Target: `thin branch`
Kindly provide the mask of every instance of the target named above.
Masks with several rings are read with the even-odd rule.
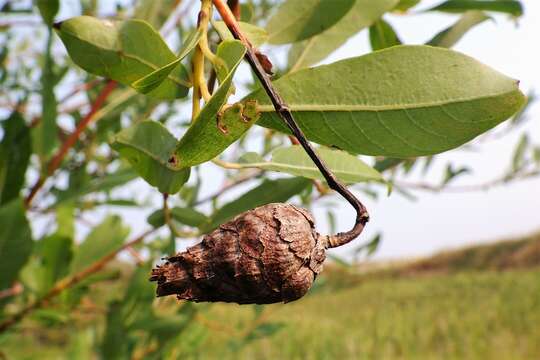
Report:
[[[11,287],[0,291],[0,300],[11,297],[19,295],[23,291],[23,287],[20,283],[16,283]]]
[[[158,229],[154,228],[149,230],[148,230],[141,235],[126,243],[124,245],[100,259],[81,271],[71,276],[69,276],[59,281],[50,289],[46,295],[28,305],[7,319],[0,323],[0,333],[4,332],[20,321],[26,316],[35,310],[44,307],[51,300],[66,290],[78,284],[85,279],[101,270],[121,252],[141,242],[146,237]]]
[[[117,83],[114,81],[109,81],[105,86],[94,102],[88,114],[80,121],[75,130],[67,139],[49,163],[44,174],[39,177],[39,178],[31,189],[25,200],[26,207],[28,208],[36,194],[40,189],[48,178],[55,172],[62,162],[68,151],[72,148],[79,138],[80,134],[86,129],[93,119],[95,115],[102,107],[108,97],[116,87]]]
[[[273,86],[270,78],[261,62],[265,57],[255,50],[247,38],[241,31],[237,21],[235,17],[227,5],[223,0],[212,0],[215,6],[227,26],[236,39],[240,40],[247,48],[246,58],[271,100],[276,112],[289,128],[307,153],[314,162],[326,180],[330,188],[336,191],[346,199],[353,207],[356,211],[357,215],[354,227],[349,231],[329,236],[327,247],[330,248],[341,246],[353,240],[362,232],[365,225],[369,220],[369,216],[366,208],[335,176],[318,156],[313,148],[297,124],[288,106],[277,92]]]
[[[422,182],[415,182],[395,181],[394,184],[400,187],[431,192],[452,192],[456,193],[486,191],[491,189],[491,188],[503,185],[511,181],[520,180],[524,180],[540,176],[540,170],[533,170],[531,171],[511,176],[506,175],[483,183],[458,186],[444,186]]]

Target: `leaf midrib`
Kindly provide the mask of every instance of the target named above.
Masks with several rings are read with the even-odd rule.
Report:
[[[444,101],[446,100],[411,104],[400,104],[378,105],[350,104],[326,104],[322,105],[312,104],[289,104],[291,111],[298,112],[318,111],[323,112],[327,111],[338,112],[369,111],[377,112],[378,111],[391,111],[407,109],[418,109],[462,103],[487,99],[508,95],[520,90],[517,88],[507,92],[476,97],[455,99],[451,101]],[[261,112],[275,112],[273,105],[268,104],[258,105],[258,110]]]

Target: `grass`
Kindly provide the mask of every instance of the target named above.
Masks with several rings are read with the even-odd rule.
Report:
[[[540,269],[503,272],[473,272],[415,278],[394,278],[372,279],[353,288],[332,293],[320,293],[288,305],[273,305],[268,307],[268,318],[286,324],[285,328],[272,337],[250,343],[237,354],[226,350],[231,331],[216,332],[205,344],[202,358],[217,359],[443,359],[540,359]],[[232,328],[242,328],[242,324],[251,317],[250,310],[232,305],[220,305],[213,308],[208,316],[221,323],[227,323]]]
[[[209,330],[203,343],[181,359],[452,359],[494,359],[501,360],[540,359],[540,234],[514,241],[507,241],[441,253],[430,258],[387,269],[358,274],[351,268],[328,267],[314,289],[302,300],[284,305],[273,305],[262,308],[226,304],[198,305],[203,308],[197,322],[180,335],[179,351],[197,336],[197,329]],[[122,289],[111,290],[111,283],[102,283],[93,290],[90,301],[101,311],[91,310],[84,323],[31,330],[32,322],[27,322],[25,331],[15,332],[0,339],[0,360],[4,354],[8,359],[98,359],[88,351],[96,345],[80,346],[72,341],[94,341],[102,328],[105,305],[113,295],[123,293]],[[85,326],[97,323],[98,333],[87,332]],[[73,349],[87,349],[75,357]],[[179,307],[169,299],[174,309]],[[252,336],[274,333],[270,336]]]

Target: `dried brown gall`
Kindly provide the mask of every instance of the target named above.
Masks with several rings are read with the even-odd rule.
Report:
[[[313,218],[308,211],[288,204],[269,204],[244,213],[205,236],[202,242],[168,259],[166,263],[152,270],[151,280],[158,282],[157,295],[164,296],[176,294],[178,298],[199,302],[232,302],[242,304],[264,304],[293,301],[305,295],[322,269],[325,256],[326,236],[320,236],[315,230]]]

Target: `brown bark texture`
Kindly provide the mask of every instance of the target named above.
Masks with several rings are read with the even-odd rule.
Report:
[[[321,236],[315,231],[314,220],[309,211],[287,204],[276,203],[265,205],[243,213],[205,236],[201,242],[185,251],[167,259],[166,263],[153,269],[150,280],[157,281],[157,296],[164,296],[176,294],[178,298],[199,302],[230,302],[242,304],[264,304],[293,301],[305,295],[322,269],[325,256],[326,236]]]

